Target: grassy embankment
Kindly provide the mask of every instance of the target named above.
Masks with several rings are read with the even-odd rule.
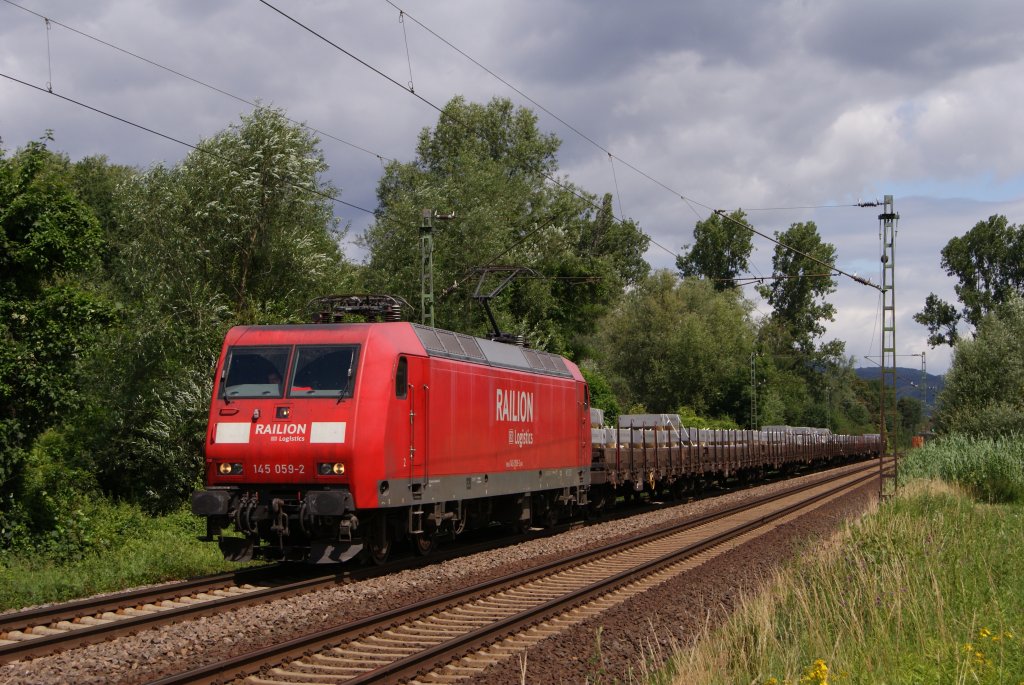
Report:
[[[114,505],[99,499],[83,504],[75,514],[74,523],[63,526],[34,548],[6,552],[0,556],[0,611],[43,603],[67,600],[103,592],[111,592],[133,587],[238,568],[224,561],[215,543],[201,543],[196,537],[205,533],[205,523],[184,508],[168,516],[154,518],[129,505]]]
[[[832,539],[807,548],[802,556],[776,575],[763,592],[745,600],[727,623],[709,627],[695,645],[678,653],[651,681],[658,683],[853,684],[1024,683],[1024,447],[1019,440],[996,441],[949,439],[912,452],[901,466],[901,493],[886,505],[853,523]]]

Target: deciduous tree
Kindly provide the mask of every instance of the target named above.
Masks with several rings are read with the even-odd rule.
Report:
[[[945,386],[939,397],[934,419],[935,428],[942,432],[989,436],[1017,434],[1024,433],[1024,298],[1013,293],[1002,303],[995,306],[977,322],[977,333],[973,339],[963,339],[956,345],[951,367],[945,378]]]
[[[603,320],[599,340],[600,357],[604,366],[626,384],[618,390],[627,403],[638,402],[655,412],[672,412],[684,404],[703,416],[738,415],[745,412],[746,389],[749,385],[749,359],[754,337],[753,325],[749,317],[749,304],[734,291],[718,292],[708,282],[695,279],[680,280],[670,271],[657,271],[626,294],[611,313]]]
[[[89,378],[94,389],[78,423],[77,435],[107,492],[137,499],[156,509],[174,506],[190,491],[201,474],[201,450],[214,365],[225,330],[233,324],[305,321],[305,304],[313,297],[342,290],[346,272],[331,198],[337,192],[321,177],[327,167],[315,137],[274,110],[260,107],[233,126],[203,142],[178,165],[154,167],[117,186],[112,214],[120,240],[109,256],[110,289],[122,303],[120,325],[110,331],[89,361]]]
[[[777,245],[773,255],[773,276],[778,277],[769,283],[757,286],[757,291],[773,308],[771,319],[773,323],[784,330],[800,350],[806,353],[814,352],[816,339],[825,332],[823,321],[834,321],[835,308],[824,298],[836,290],[836,281],[830,274],[835,261],[835,247],[821,239],[814,222],[793,223],[785,232],[775,232],[775,237],[783,245]]]
[[[724,217],[716,213],[696,223],[694,230],[695,243],[684,254],[677,257],[676,264],[681,276],[706,278],[712,281],[716,290],[724,290],[738,287],[733,280],[748,270],[748,260],[753,247],[752,238],[753,234],[747,227],[746,213],[739,209]]]
[[[503,330],[526,335],[534,345],[576,354],[602,312],[630,285],[648,273],[643,256],[649,241],[633,222],[614,218],[609,195],[600,200],[557,175],[558,138],[540,131],[533,113],[501,98],[480,106],[456,97],[447,104],[434,128],[421,131],[414,161],[389,163],[378,186],[379,207],[375,221],[362,238],[370,257],[364,276],[367,289],[401,295],[418,307],[420,290],[420,227],[423,208],[455,214],[452,220],[434,223],[434,274],[437,326],[481,334],[490,328],[481,310],[471,299],[477,281],[472,272],[476,267],[498,265],[530,267],[537,277],[518,280],[491,305]]]
[[[69,177],[67,158],[49,151],[45,142],[33,142],[6,158],[0,150],[0,498],[15,489],[24,452],[48,426],[64,421],[79,399],[74,380],[77,361],[109,318],[106,303],[82,283],[82,275],[91,267],[102,242],[96,217],[74,192]]]
[[[958,324],[962,322],[975,328],[987,313],[1014,294],[1024,292],[1024,227],[1010,224],[1004,215],[993,215],[984,221],[980,221],[964,235],[951,239],[942,250],[941,264],[948,275],[958,279],[954,288],[962,306],[959,310],[953,305],[944,301],[933,293],[928,296],[923,310],[914,315],[914,320],[929,328],[929,345],[935,346],[944,344],[955,345],[959,339]]]

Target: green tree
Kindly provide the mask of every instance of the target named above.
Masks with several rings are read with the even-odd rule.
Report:
[[[823,321],[834,321],[835,308],[824,299],[836,289],[835,279],[830,274],[835,262],[835,248],[832,244],[823,242],[814,222],[793,223],[785,232],[775,232],[775,237],[783,245],[777,245],[773,255],[773,282],[757,286],[757,291],[773,308],[770,323],[783,331],[802,352],[809,353],[815,350],[815,340],[825,332]]]
[[[936,346],[944,344],[955,345],[959,339],[958,324],[962,322],[976,328],[986,314],[1013,294],[1020,294],[1024,288],[1024,227],[1010,224],[1004,215],[993,215],[984,221],[980,221],[964,235],[950,240],[941,252],[941,264],[947,274],[958,279],[954,288],[962,306],[960,310],[932,293],[926,298],[924,310],[914,315],[914,320],[929,328],[929,345]]]
[[[482,311],[472,300],[475,267],[499,265],[528,267],[538,276],[517,280],[491,304],[502,330],[526,335],[534,345],[578,355],[586,335],[593,332],[596,320],[627,287],[644,276],[649,268],[642,257],[649,241],[633,222],[614,219],[609,195],[600,200],[556,176],[559,139],[538,130],[534,113],[498,98],[485,105],[471,104],[456,96],[445,107],[435,127],[421,131],[414,162],[390,162],[378,186],[379,208],[374,222],[361,239],[369,254],[364,280],[366,290],[395,293],[418,305],[420,289],[420,246],[418,229],[424,207],[455,215],[451,221],[437,222],[434,233],[434,273],[437,326],[482,334],[490,328]]]
[[[641,403],[653,412],[672,412],[681,406],[688,406],[701,416],[746,416],[749,381],[749,359],[755,332],[749,316],[750,305],[735,291],[718,292],[707,282],[694,279],[680,280],[669,271],[657,271],[627,293],[602,323],[597,346],[602,365],[614,378],[621,379],[617,391],[624,404]]]
[[[591,406],[603,410],[606,425],[615,425],[615,421],[621,412],[619,402],[610,382],[601,371],[593,360],[586,360],[580,367],[581,372],[588,384],[590,393]]]
[[[752,240],[753,234],[747,227],[747,216],[739,209],[726,216],[716,213],[696,223],[694,230],[695,243],[683,254],[677,257],[676,266],[682,277],[702,277],[712,281],[716,290],[724,290],[738,287],[733,280],[748,270],[748,261],[753,245]]]
[[[909,444],[911,436],[919,432],[924,417],[923,404],[919,399],[912,397],[901,397],[896,402],[896,408],[899,419],[899,430],[904,444]]]
[[[946,377],[944,390],[940,393],[934,417],[935,430],[946,433],[962,433],[979,436],[994,436],[1024,433],[1024,298],[1013,293],[1002,303],[995,306],[977,322],[977,332],[973,340],[962,340],[956,345],[952,364]]]
[[[76,195],[69,179],[68,159],[48,150],[45,142],[33,142],[8,157],[0,150],[0,497],[7,498],[17,489],[25,452],[46,429],[73,415],[79,400],[74,379],[79,358],[87,351],[95,335],[108,322],[108,307],[82,281],[82,276],[91,266],[102,243],[96,217]]]
[[[77,437],[106,491],[160,508],[176,505],[190,491],[201,473],[201,450],[212,383],[212,370],[226,329],[234,324],[306,321],[305,305],[311,298],[343,289],[347,271],[337,244],[342,235],[333,216],[334,189],[321,178],[327,167],[314,137],[273,110],[262,108],[242,117],[241,122],[201,143],[198,149],[172,168],[157,166],[116,186],[112,227],[121,240],[109,256],[110,289],[121,303],[119,325],[106,335],[88,363],[88,382],[93,390],[77,424]]]

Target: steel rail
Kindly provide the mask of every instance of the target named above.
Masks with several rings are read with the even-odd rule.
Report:
[[[141,604],[152,603],[173,599],[189,594],[205,592],[256,581],[260,575],[270,572],[272,567],[262,567],[199,577],[154,587],[126,591],[0,614],[0,633],[24,629],[64,621],[71,621],[75,619],[137,606]]]
[[[338,582],[337,576],[323,576],[280,586],[249,590],[235,594],[159,610],[151,610],[147,614],[116,619],[108,619],[103,623],[68,629],[58,633],[23,640],[0,646],[0,665],[15,660],[43,656],[57,652],[100,642],[137,632],[142,629],[187,619],[212,615],[228,609],[309,592]],[[198,593],[193,592],[177,595],[178,600]]]

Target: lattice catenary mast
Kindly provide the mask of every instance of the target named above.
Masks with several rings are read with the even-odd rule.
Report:
[[[894,490],[897,476],[897,464],[894,440],[889,439],[887,425],[892,418],[892,428],[896,427],[895,417],[896,413],[895,400],[892,407],[887,407],[886,400],[889,387],[893,389],[893,397],[895,398],[896,376],[895,313],[894,290],[894,266],[895,262],[894,245],[899,215],[894,212],[892,195],[885,195],[884,200],[884,212],[878,215],[882,248],[882,279],[881,290],[882,296],[881,367],[880,416],[880,434],[883,456],[892,458],[892,470],[885,470],[885,459],[879,460],[880,495],[883,499],[887,497],[886,480],[892,480]]]

